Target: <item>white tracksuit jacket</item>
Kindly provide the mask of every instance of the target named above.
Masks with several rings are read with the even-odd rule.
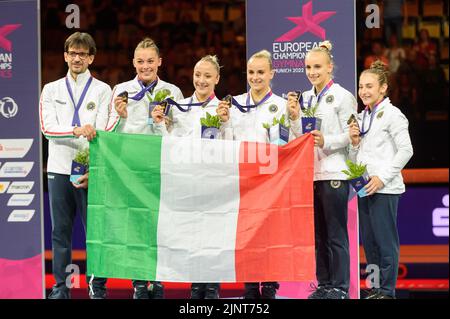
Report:
[[[378,193],[389,194],[400,194],[405,191],[405,187],[402,176],[401,171],[413,155],[413,150],[408,130],[408,121],[401,111],[390,102],[389,98],[386,98],[376,109],[373,120],[372,125],[367,133],[363,137],[359,145],[355,148],[351,143],[349,149],[350,159],[355,162],[361,163],[367,165],[367,171],[369,176],[378,176],[385,186],[376,192]],[[365,131],[369,126],[370,116],[367,112],[364,127]],[[361,129],[364,110],[358,116],[358,121]]]
[[[166,128],[164,122],[154,124],[155,132],[160,135],[167,135],[179,137],[186,137],[201,138],[201,127],[200,118],[205,117],[207,112],[212,115],[216,115],[216,110],[220,101],[215,97],[205,106],[193,106],[189,112],[183,112],[174,106],[173,105],[169,116],[171,120],[170,126]],[[177,103],[184,104],[199,103],[199,102],[194,92],[192,97],[176,101]]]
[[[321,131],[324,137],[324,148],[314,147],[314,181],[329,180],[346,180],[347,176],[341,171],[348,168],[345,162],[348,157],[348,153],[347,148],[350,143],[349,132],[349,128],[347,122],[352,114],[356,115],[357,111],[357,103],[355,97],[348,91],[335,82],[323,96],[317,109],[316,116],[322,120],[320,132]],[[317,97],[314,88],[303,93],[303,107],[308,108],[308,103],[312,95],[312,101],[311,106],[315,106],[317,102]],[[302,135],[301,121],[300,119],[293,124],[291,129],[298,135]]]
[[[108,123],[105,131],[113,131],[125,133],[144,134],[155,134],[154,124],[150,125],[148,124],[149,112],[149,98],[146,96],[139,101],[135,101],[129,98],[127,107],[128,117],[126,118],[120,118],[115,109],[114,104],[114,98],[122,92],[127,91],[130,98],[142,90],[140,83],[138,81],[137,76],[133,80],[121,83],[115,86],[113,90],[113,96],[109,108],[110,110]],[[178,87],[162,80],[158,78],[158,82],[151,95],[148,91],[152,99],[158,91],[162,89],[168,89],[173,97],[175,101],[183,99],[182,93]]]
[[[274,117],[280,119],[282,115],[285,115],[287,121],[289,118],[286,111],[287,101],[276,94],[272,94],[270,98],[255,109],[250,109],[249,113],[243,113],[233,105],[230,111],[230,119],[221,126],[222,133],[225,138],[230,138],[232,135],[234,140],[253,142],[269,143],[268,131],[262,125],[266,123],[272,124]],[[246,106],[247,97],[249,93],[245,93],[233,98],[242,106]],[[253,105],[255,104],[250,95],[250,104]]]
[[[78,151],[89,146],[88,142],[84,137],[76,138],[73,134],[74,127],[72,123],[75,108],[68,92],[66,85],[65,77],[56,81],[46,84],[41,92],[39,110],[41,130],[44,135],[49,141],[47,172],[52,173],[70,175],[71,171],[71,163]],[[98,129],[104,129],[108,120],[108,108],[111,98],[111,89],[109,85],[94,78],[87,92],[79,111],[80,122],[81,126],[88,124],[92,125]],[[69,80],[70,85],[77,104],[85,86],[91,75],[88,69],[86,72],[77,76],[77,80],[75,83],[69,71],[66,76]]]

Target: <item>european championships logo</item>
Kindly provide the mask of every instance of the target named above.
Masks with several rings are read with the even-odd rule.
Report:
[[[9,25],[0,26],[0,78],[12,78],[12,73],[13,65],[12,42],[6,37],[11,33],[21,27],[21,24],[7,24]]]
[[[276,39],[272,47],[272,55],[274,62],[274,67],[277,73],[304,73],[304,59],[307,52],[318,45],[318,42],[295,42],[296,39],[307,33],[311,33],[322,41],[326,39],[326,29],[320,25],[322,23],[336,14],[336,11],[324,11],[313,14],[313,1],[310,1],[302,6],[302,16],[296,17],[285,17],[290,21],[297,25],[296,26]]]

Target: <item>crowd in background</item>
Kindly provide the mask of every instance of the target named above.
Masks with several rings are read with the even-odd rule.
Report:
[[[174,82],[182,91],[185,97],[193,93],[192,78],[193,65],[206,54],[216,54],[220,59],[220,64],[225,66],[222,70],[222,80],[217,89],[218,96],[243,93],[246,87],[245,71],[242,67],[246,61],[245,24],[245,1],[216,1],[194,0],[172,1],[149,0],[145,1],[137,0],[83,0],[77,1],[81,14],[81,29],[93,35],[99,51],[91,68],[95,75],[112,86],[133,77],[134,68],[130,64],[136,44],[145,36],[149,36],[160,46],[163,63],[159,71],[161,78]],[[66,67],[61,59],[59,43],[51,40],[57,38],[64,39],[71,30],[64,28],[66,16],[65,9],[67,4],[63,1],[52,0],[44,3],[42,23],[43,27],[43,49],[46,53],[43,57],[43,82],[45,83],[61,76]]]

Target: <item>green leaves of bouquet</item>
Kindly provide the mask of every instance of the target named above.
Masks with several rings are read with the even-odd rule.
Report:
[[[315,116],[318,106],[318,104],[315,105],[315,106],[307,108],[302,110],[302,117],[310,118],[317,117]]]
[[[348,176],[347,179],[349,180],[361,177],[362,176],[363,176],[366,171],[366,169],[367,165],[358,164],[354,163],[350,160],[347,160],[346,162],[348,169],[349,170],[342,170],[342,172],[346,174]]]
[[[202,126],[220,128],[221,125],[220,118],[218,115],[214,115],[214,116],[207,112],[206,113],[206,117],[202,117],[200,120]]]
[[[283,114],[279,121],[275,116],[272,123],[272,124],[267,123],[263,123],[263,127],[266,129],[270,129],[270,128],[279,124],[287,128],[291,127],[290,126],[286,119],[285,115]]]
[[[161,102],[168,98],[174,99],[173,98],[172,94],[171,96],[171,91],[167,89],[159,89],[161,90],[157,90],[153,98],[152,99],[150,95],[147,95],[150,102]]]
[[[89,162],[89,150],[87,147],[86,149],[80,150],[77,153],[74,159],[74,161],[78,163],[83,165],[88,166]]]

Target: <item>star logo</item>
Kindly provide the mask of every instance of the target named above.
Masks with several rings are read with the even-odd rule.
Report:
[[[294,40],[304,34],[309,32],[324,40],[326,39],[326,30],[319,24],[328,19],[332,16],[336,14],[336,11],[327,11],[319,12],[314,15],[312,14],[313,5],[312,1],[311,1],[303,5],[302,12],[303,17],[285,17],[297,25],[294,29],[293,29],[284,34],[275,40],[278,42],[290,42]]]
[[[22,25],[20,24],[8,24],[10,25],[5,25],[1,27],[0,28],[0,48],[2,48],[10,52],[12,51],[12,42],[5,37],[17,29]]]

